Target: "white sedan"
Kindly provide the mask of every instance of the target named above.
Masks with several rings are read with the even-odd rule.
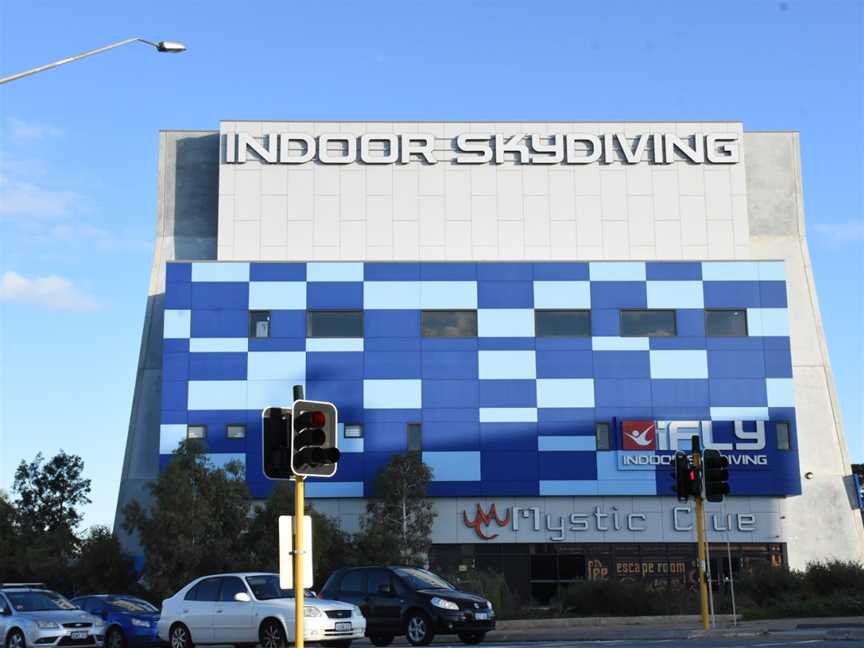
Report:
[[[265,573],[232,573],[202,577],[188,584],[171,597],[163,601],[157,631],[160,638],[170,643],[172,648],[190,648],[194,645],[210,644],[261,645],[265,648],[284,648],[294,640],[294,616],[295,602],[293,590],[280,589],[278,574]],[[352,640],[362,638],[366,628],[366,621],[359,608],[349,603],[311,598],[304,603],[304,640],[335,648],[348,648]]]

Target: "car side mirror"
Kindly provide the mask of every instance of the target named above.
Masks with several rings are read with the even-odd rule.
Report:
[[[12,611],[8,608],[4,606],[5,607],[0,608],[0,616],[10,616]]]
[[[386,583],[379,585],[378,589],[378,593],[384,595],[390,596],[393,595],[393,589],[392,585]]]
[[[251,598],[248,593],[244,592],[239,592],[234,595],[234,600],[238,602],[251,602]]]

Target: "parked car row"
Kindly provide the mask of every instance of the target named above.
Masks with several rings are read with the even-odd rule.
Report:
[[[283,648],[294,642],[294,590],[281,588],[278,574],[252,572],[210,575],[195,579],[162,603],[161,610],[135,596],[95,594],[69,600],[37,583],[0,585],[0,648],[48,648],[55,646],[82,648],[149,648],[170,644],[170,648],[192,648],[196,645],[232,644],[240,648],[259,644],[265,648]],[[329,576],[319,596],[307,591],[304,603],[304,640],[330,648],[348,648],[353,640],[367,636],[375,646],[388,646],[396,636],[405,635],[412,645],[427,645],[438,634],[456,634],[465,644],[478,644],[495,625],[495,614],[490,602],[481,596],[463,592],[431,572],[410,566],[344,568]]]

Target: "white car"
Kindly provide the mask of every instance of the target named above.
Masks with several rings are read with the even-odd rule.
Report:
[[[171,648],[190,648],[194,645],[209,644],[261,645],[265,648],[284,648],[294,640],[294,616],[295,602],[293,590],[280,589],[278,574],[268,573],[230,573],[203,577],[191,582],[171,597],[163,601],[157,628],[158,636],[171,644]],[[352,640],[362,638],[365,634],[366,620],[357,606],[343,602],[309,598],[304,601],[304,640],[335,648],[348,648]]]

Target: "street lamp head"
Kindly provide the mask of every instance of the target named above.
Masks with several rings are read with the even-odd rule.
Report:
[[[186,47],[183,43],[172,41],[161,41],[156,44],[157,51],[161,52],[178,53],[185,51]]]

